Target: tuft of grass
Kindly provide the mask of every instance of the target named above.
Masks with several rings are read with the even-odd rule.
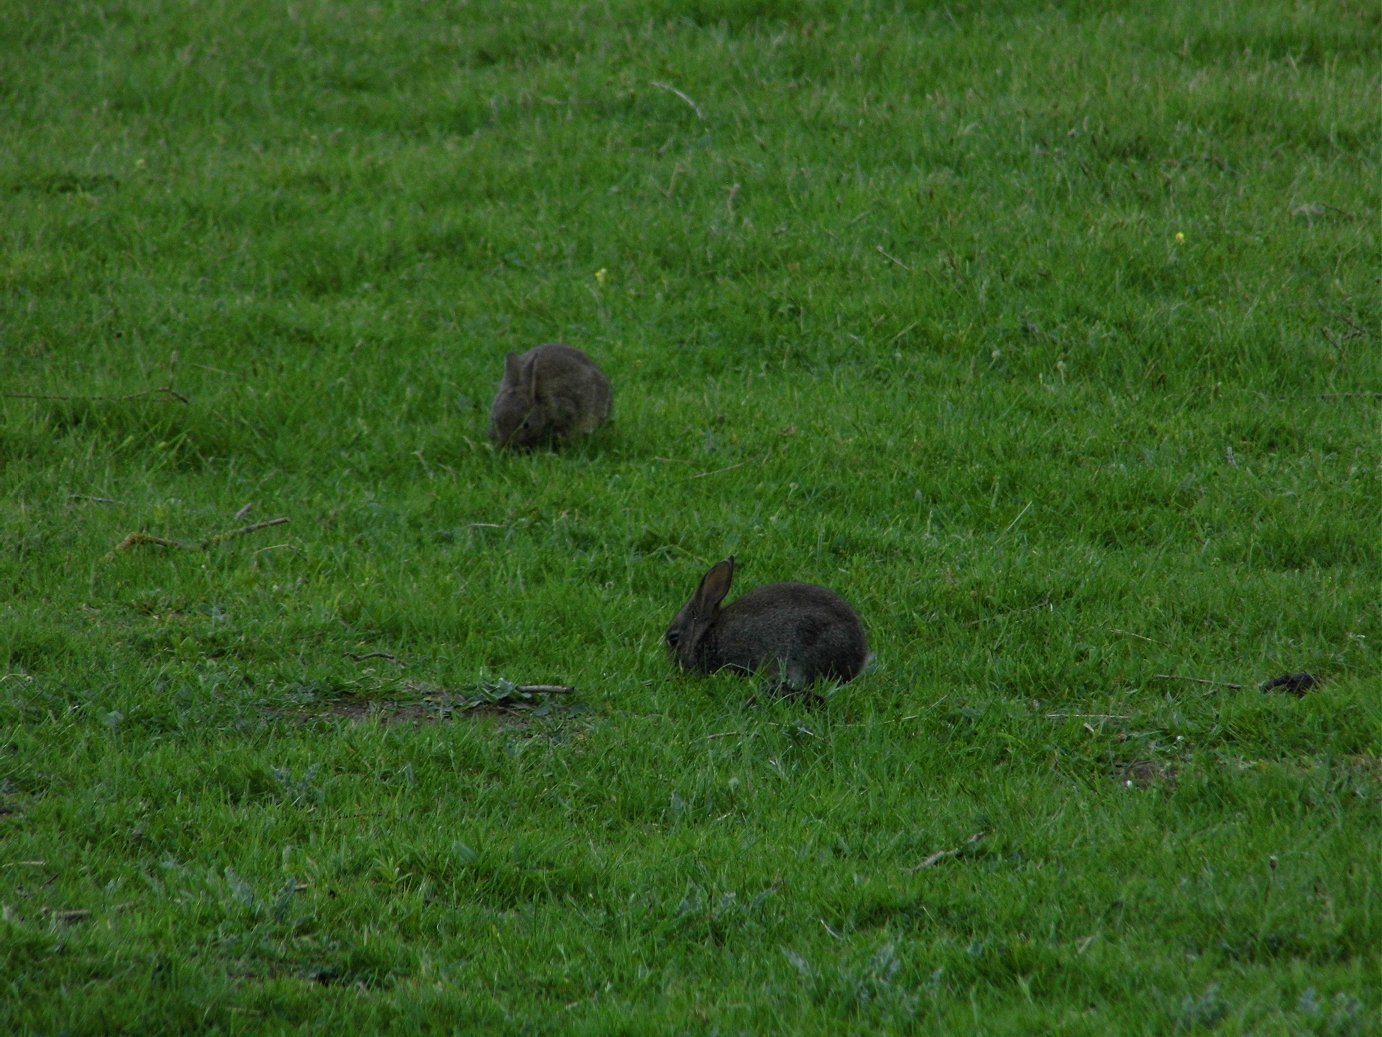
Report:
[[[301,4],[282,9],[77,1],[30,10],[0,35],[0,189],[7,201],[0,237],[0,1028],[13,1033],[297,1030],[834,1033],[1374,1033],[1382,940],[1382,612],[1377,85],[1379,16],[1365,6],[895,3]],[[789,578],[830,585],[859,608],[878,660],[816,708],[673,670],[661,632],[708,564],[733,552],[740,590]],[[500,457],[485,424],[506,351],[570,341],[594,356],[615,382],[615,423],[563,452]],[[1259,693],[1263,681],[1305,671],[1320,680],[1302,696]]]

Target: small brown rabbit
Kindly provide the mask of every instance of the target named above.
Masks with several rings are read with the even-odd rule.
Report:
[[[511,352],[506,355],[504,375],[491,410],[491,435],[498,447],[525,451],[545,442],[557,442],[578,434],[588,434],[608,419],[611,411],[612,389],[609,380],[594,362],[582,351],[563,344],[547,344],[538,346],[521,355]]]
[[[824,587],[796,582],[778,583],[754,589],[723,609],[719,606],[731,587],[735,562],[733,555],[713,566],[666,632],[666,642],[672,658],[682,669],[710,673],[727,669],[745,674],[766,673],[788,691],[800,691],[821,678],[847,683],[862,672],[870,657],[865,631],[858,615],[842,597]]]

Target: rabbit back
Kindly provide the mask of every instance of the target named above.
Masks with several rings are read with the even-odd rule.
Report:
[[[846,683],[863,671],[869,657],[866,633],[857,612],[839,595],[823,587],[790,581],[756,588],[722,609],[696,645],[692,668],[709,673],[725,669],[747,674],[761,673],[778,678],[789,687],[798,690],[822,679]]]

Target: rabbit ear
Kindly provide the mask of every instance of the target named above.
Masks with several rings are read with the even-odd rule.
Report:
[[[504,386],[529,398],[533,397],[535,381],[535,365],[531,362],[525,363],[523,357],[516,353],[508,352],[505,358]]]
[[[698,614],[702,616],[712,614],[719,606],[731,587],[735,562],[735,557],[731,556],[713,566],[703,578],[693,598],[693,606]]]

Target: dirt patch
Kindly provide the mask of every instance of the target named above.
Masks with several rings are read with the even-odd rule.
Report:
[[[1114,770],[1114,776],[1120,783],[1130,787],[1146,788],[1156,786],[1162,786],[1168,789],[1174,788],[1178,772],[1174,765],[1162,762],[1146,760],[1139,760],[1117,765]]]
[[[354,696],[315,703],[300,712],[274,711],[277,716],[296,718],[305,722],[339,720],[388,724],[435,724],[465,718],[491,717],[506,722],[520,724],[547,717],[573,715],[584,711],[584,707],[572,700],[575,688],[552,685],[516,685],[501,679],[461,691],[411,682],[402,686],[408,697],[388,699],[368,699]]]
[[[534,711],[530,708],[503,707],[475,701],[462,695],[456,695],[417,701],[363,701],[355,699],[339,700],[325,704],[307,714],[307,719],[340,719],[358,722],[372,721],[385,724],[417,724],[440,723],[466,717],[490,716],[511,720],[526,720]]]

